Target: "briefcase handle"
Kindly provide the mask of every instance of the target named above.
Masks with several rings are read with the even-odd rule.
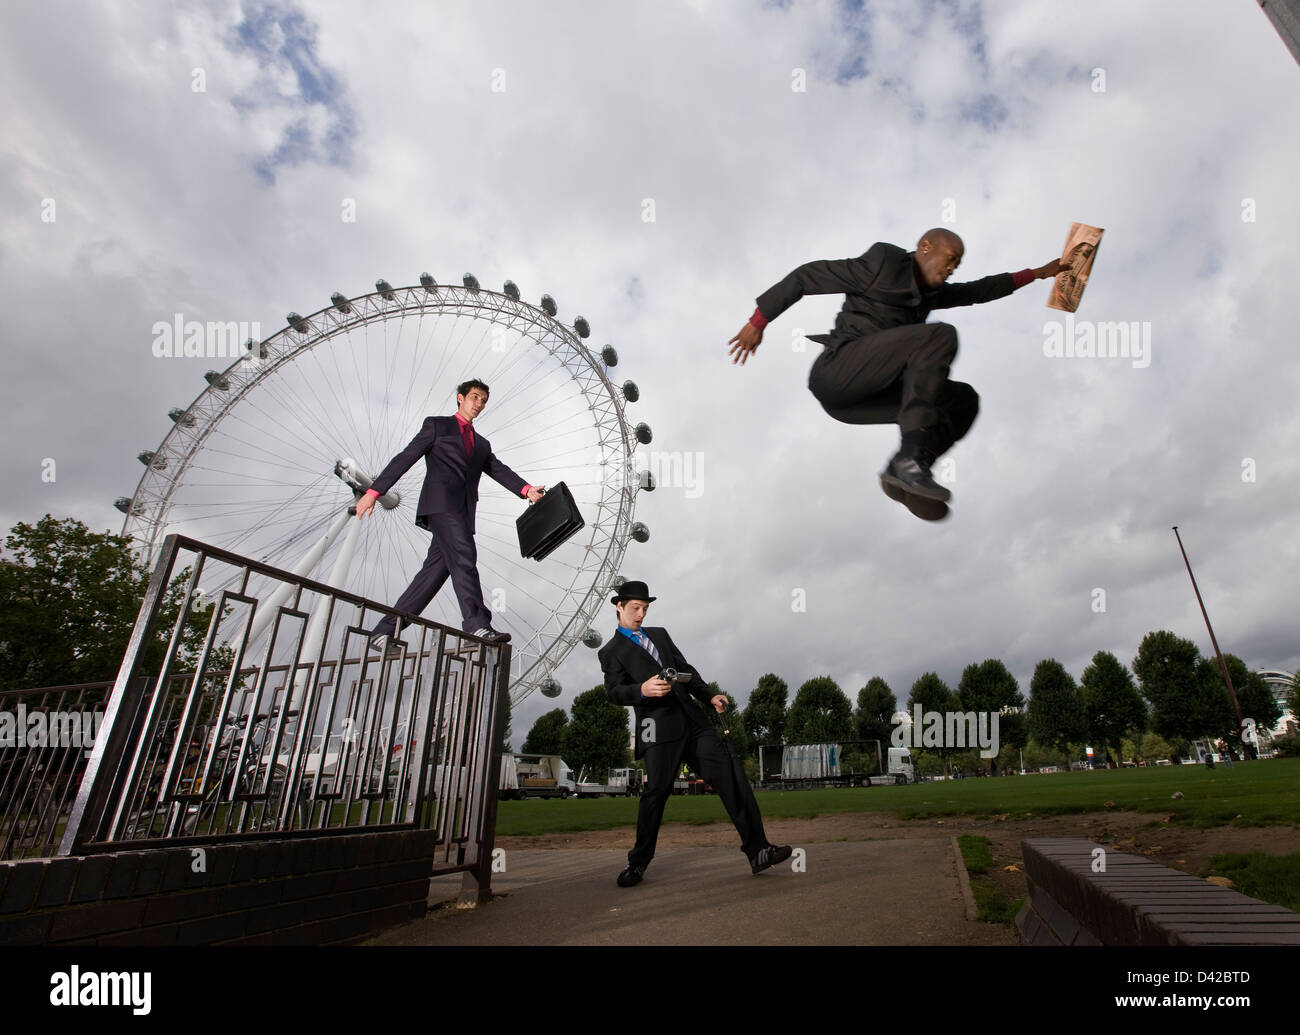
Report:
[[[546,496],[547,490],[543,488],[539,490],[542,496]],[[528,500],[527,502],[529,507],[536,505],[533,500]]]

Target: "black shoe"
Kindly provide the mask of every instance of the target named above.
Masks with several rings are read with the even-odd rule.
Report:
[[[948,504],[941,501],[914,495],[885,480],[882,474],[881,481],[881,488],[889,498],[904,505],[914,516],[927,521],[937,521],[947,518],[950,512]]]
[[[757,874],[764,870],[784,861],[790,858],[792,854],[792,847],[788,845],[768,845],[750,858],[752,874]]]
[[[629,864],[619,875],[616,882],[618,887],[631,887],[642,882],[645,870],[645,866]]]
[[[880,476],[883,483],[888,483],[912,495],[931,500],[946,502],[951,498],[951,492],[937,483],[931,477],[930,465],[921,457],[904,455],[900,450],[891,460]]]
[[[485,640],[490,643],[506,643],[510,641],[511,635],[507,633],[497,631],[488,626],[476,630],[470,634]]]
[[[369,642],[371,649],[382,654],[385,660],[392,660],[400,658],[403,653],[403,643],[385,634],[379,633],[371,636]]]

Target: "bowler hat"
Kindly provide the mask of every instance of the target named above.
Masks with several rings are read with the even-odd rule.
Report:
[[[631,600],[639,600],[652,603],[656,598],[649,595],[647,584],[642,581],[624,581],[615,596],[611,598],[611,603],[615,604]]]

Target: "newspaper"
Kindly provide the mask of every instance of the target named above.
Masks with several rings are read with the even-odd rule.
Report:
[[[1072,313],[1076,311],[1081,301],[1104,230],[1090,225],[1074,222],[1071,226],[1061,258],[1061,271],[1054,280],[1052,289],[1047,302],[1048,307]]]

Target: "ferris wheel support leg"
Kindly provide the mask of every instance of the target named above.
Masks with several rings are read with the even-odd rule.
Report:
[[[355,516],[351,510],[343,510],[322,536],[303,556],[291,571],[295,575],[307,578],[319,562],[325,551],[342,531],[348,520]],[[259,601],[259,608],[247,641],[250,646],[257,641],[275,616],[279,608],[294,590],[290,584],[281,584],[263,601]]]

